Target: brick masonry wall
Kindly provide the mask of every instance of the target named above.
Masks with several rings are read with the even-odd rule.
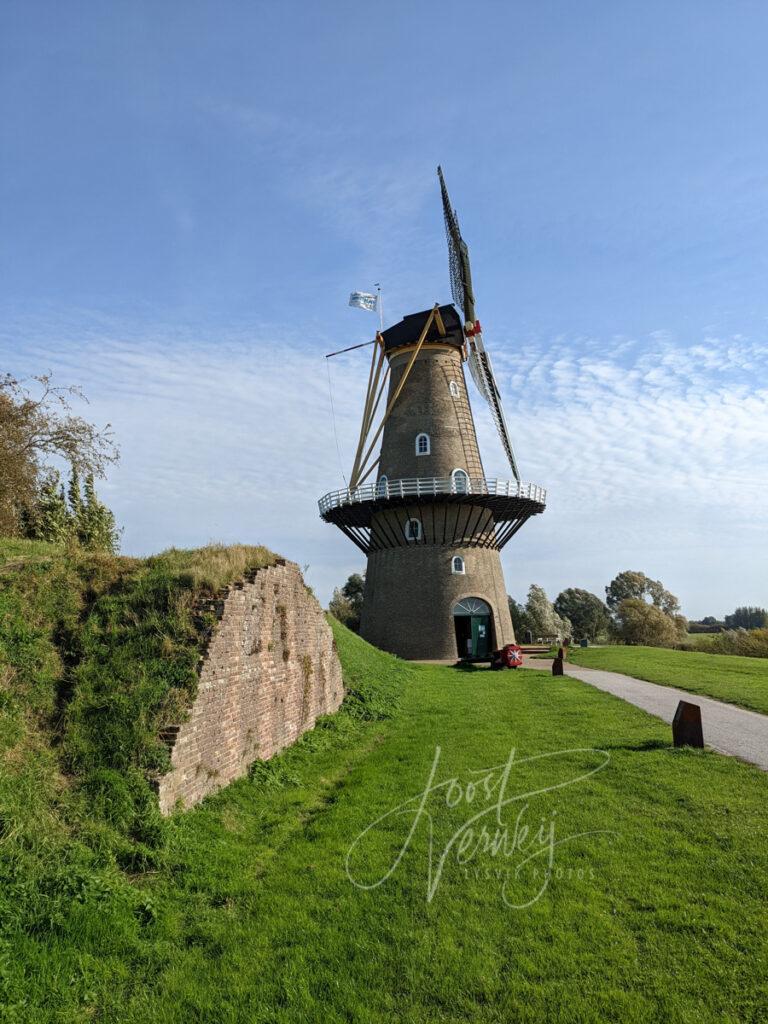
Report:
[[[499,553],[496,549],[474,546],[472,542],[492,528],[490,513],[464,502],[439,504],[423,503],[380,512],[373,516],[372,533],[378,547],[368,558],[360,635],[374,645],[408,659],[456,659],[459,655],[452,608],[467,596],[487,601],[492,610],[492,644],[497,647],[515,641]],[[379,471],[391,480],[414,477],[447,477],[458,467],[473,477],[484,476],[460,352],[449,346],[434,346],[420,353],[384,428]],[[405,352],[391,356],[389,395],[394,394],[411,354]],[[424,532],[421,541],[403,546],[405,524],[409,517],[420,518]],[[415,438],[421,431],[431,435],[430,455],[415,455]],[[452,574],[451,559],[458,554],[465,558],[466,574]],[[455,382],[457,395],[451,393],[450,382]]]
[[[455,468],[462,468],[472,477],[484,476],[460,353],[453,347],[427,349],[419,354],[398,400],[384,427],[379,474],[386,474],[390,479],[420,477],[448,477]],[[390,358],[389,398],[393,395],[409,362],[410,354],[404,353]],[[429,434],[431,439],[430,455],[417,456],[415,452],[415,437],[422,432]],[[450,381],[457,383],[458,396],[454,397],[450,391]]]
[[[287,561],[258,571],[252,577],[229,588],[220,604],[220,618],[201,665],[198,692],[185,723],[166,730],[165,737],[171,746],[171,770],[157,782],[161,812],[169,813],[180,799],[187,808],[245,773],[252,762],[270,758],[313,727],[318,716],[337,711],[343,697],[342,673],[332,634],[318,601],[306,590],[298,565]]]
[[[372,552],[368,560],[360,634],[372,644],[406,659],[457,659],[460,653],[457,647],[452,607],[467,596],[487,601],[492,610],[492,642],[497,648],[515,640],[498,550],[460,545],[430,545],[426,544]],[[458,554],[465,559],[466,574],[451,573],[451,559]]]

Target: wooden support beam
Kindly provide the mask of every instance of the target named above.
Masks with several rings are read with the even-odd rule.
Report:
[[[446,337],[446,329],[439,308],[436,304],[435,309],[435,319],[438,330],[441,337]]]
[[[356,485],[358,487],[364,483],[367,478],[376,470],[380,463],[380,459],[378,457],[376,461],[366,471],[364,476],[360,477]]]
[[[418,341],[393,396],[388,403],[383,417],[361,463],[361,467],[365,467],[379,437],[410,374],[411,370],[424,342],[435,317],[435,312],[440,310],[436,304],[427,319]]]
[[[381,383],[374,403],[369,416],[368,427],[369,431],[375,416],[379,403],[389,381],[390,368],[388,365],[381,379]]]
[[[379,380],[383,363],[385,359],[385,351],[383,339],[381,335],[377,333],[377,339],[380,344],[379,356],[373,381],[370,391],[368,415],[364,418],[365,433],[367,438],[381,394],[379,387]],[[387,379],[389,369],[388,365],[382,383]],[[374,404],[374,394],[376,394],[375,405]]]
[[[384,356],[383,342],[372,350],[372,355],[363,413],[358,443],[350,477],[350,487],[355,488],[359,469],[359,464],[362,451],[364,447],[368,432],[369,412],[373,397],[373,390],[374,372],[377,379]],[[377,333],[377,341],[382,337]]]

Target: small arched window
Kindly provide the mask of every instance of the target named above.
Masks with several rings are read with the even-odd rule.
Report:
[[[459,398],[460,394],[459,387],[457,382],[452,379],[449,383],[449,389],[450,395],[454,398]]]
[[[407,541],[420,541],[422,538],[422,525],[420,519],[412,518],[407,521],[405,528],[405,537]]]
[[[452,574],[465,574],[465,564],[464,559],[460,556],[454,556],[452,559]]]
[[[416,455],[429,455],[431,448],[430,438],[428,434],[424,433],[421,433],[417,435],[415,443],[415,451]]]
[[[469,477],[465,470],[458,468],[451,473],[454,494],[455,493],[465,494],[469,492]]]
[[[382,497],[387,496],[388,488],[388,477],[384,474],[379,477],[377,488],[377,496]]]

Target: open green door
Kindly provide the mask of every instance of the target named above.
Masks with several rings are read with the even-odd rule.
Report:
[[[486,615],[472,615],[471,620],[472,642],[472,657],[483,657],[489,654],[490,650],[490,616]]]
[[[467,597],[454,605],[453,610],[458,656],[462,658],[481,659],[489,656],[492,649],[492,611],[488,603],[479,598]]]

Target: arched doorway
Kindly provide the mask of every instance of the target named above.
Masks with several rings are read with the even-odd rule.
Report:
[[[490,654],[492,642],[492,614],[490,606],[480,598],[466,597],[456,604],[453,609],[454,624],[459,657],[483,658]]]

